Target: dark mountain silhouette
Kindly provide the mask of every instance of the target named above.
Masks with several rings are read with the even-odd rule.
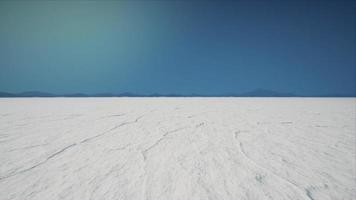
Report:
[[[4,92],[0,92],[0,97],[15,97],[16,95],[12,93]]]
[[[90,95],[82,93],[75,93],[71,94],[66,94],[60,96],[67,97],[89,97]]]
[[[94,96],[92,97],[114,97],[117,95],[110,93],[97,93],[92,95]]]
[[[297,95],[290,93],[282,93],[270,90],[262,89],[257,89],[255,90],[240,94],[239,96],[244,97],[293,97],[297,96]]]
[[[54,94],[45,92],[35,91],[31,91],[19,93],[0,92],[0,98],[11,97],[356,97],[356,94],[331,94],[309,95],[299,95],[291,93],[285,93],[277,92],[272,90],[260,89],[256,89],[251,91],[242,93],[236,93],[214,94],[210,95],[202,94],[173,94],[175,93],[167,94],[154,93],[150,94],[141,94],[126,92],[117,94],[109,93],[104,93],[88,94],[82,93],[60,94]]]
[[[28,92],[16,93],[0,92],[0,97],[53,97],[56,96],[50,93],[35,91],[26,91]]]
[[[53,97],[56,96],[50,93],[43,92],[37,91],[28,91],[26,92],[19,93],[16,95],[19,95],[21,97]]]

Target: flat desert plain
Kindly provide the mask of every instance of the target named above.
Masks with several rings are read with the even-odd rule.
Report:
[[[205,199],[209,200],[270,199],[295,199],[318,200],[356,199],[356,98],[350,98],[2,98],[0,102],[0,199],[33,200],[73,199],[78,200],[103,200],[107,199],[124,200],[141,200]]]

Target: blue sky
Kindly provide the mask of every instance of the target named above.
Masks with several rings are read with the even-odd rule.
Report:
[[[75,92],[92,93],[111,92],[115,93],[126,92],[142,93],[213,94],[238,93],[260,88],[270,89],[282,92],[292,92],[304,95],[339,93],[356,94],[356,5],[351,1],[261,1],[73,1],[0,1],[0,91],[17,92],[37,90],[55,93],[71,93]]]

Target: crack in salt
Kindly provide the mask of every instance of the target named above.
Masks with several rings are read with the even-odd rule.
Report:
[[[90,141],[97,138],[105,135],[109,133],[114,130],[126,125],[136,123],[145,115],[143,115],[137,118],[133,121],[124,122],[118,125],[117,125],[110,129],[102,133],[85,139],[79,142],[80,143],[82,144]]]
[[[239,143],[240,150],[244,157],[252,163],[257,167],[264,170],[265,171],[286,182],[290,184],[296,188],[299,191],[304,194],[308,197],[308,199],[312,200],[314,199],[309,196],[307,191],[306,195],[305,192],[294,183],[288,180],[272,171],[264,167],[257,163],[252,159],[248,156],[243,147],[243,146],[242,142],[238,139],[238,134],[239,136],[240,131],[236,131],[234,135],[235,140]]]
[[[3,180],[11,177],[16,175],[24,173],[38,167],[44,164],[48,161],[69,149],[77,145],[76,143],[69,145],[62,149],[56,152],[48,157],[44,160],[28,168],[18,171],[12,173],[2,177],[0,177],[0,180]]]
[[[171,134],[188,128],[189,127],[181,127],[183,128],[179,128],[169,131],[168,131],[161,136],[156,142],[147,148],[142,151],[142,155],[143,155],[145,161],[147,158],[147,153],[162,142],[167,136]]]
[[[0,181],[11,177],[16,175],[24,173],[40,166],[44,164],[48,161],[67,150],[79,144],[82,144],[90,141],[94,139],[104,135],[118,128],[128,124],[137,123],[144,115],[137,117],[134,121],[124,122],[110,129],[109,130],[97,135],[83,140],[78,143],[74,143],[68,146],[67,146],[51,155],[44,160],[28,168],[18,171],[11,173],[2,177],[0,177]]]

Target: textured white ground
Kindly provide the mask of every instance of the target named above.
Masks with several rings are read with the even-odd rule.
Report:
[[[45,200],[59,199],[92,200],[113,199],[121,200],[212,199],[305,199],[309,200],[346,199],[356,199],[356,98],[321,99],[315,98],[47,98],[25,98],[23,99],[0,99],[0,199],[32,199]]]

